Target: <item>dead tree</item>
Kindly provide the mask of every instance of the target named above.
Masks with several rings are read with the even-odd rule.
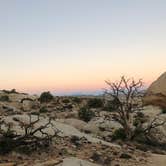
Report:
[[[52,122],[50,118],[48,121],[48,122],[40,126],[36,125],[40,120],[40,116],[38,115],[37,119],[33,121],[31,115],[29,115],[29,123],[25,123],[16,119],[19,124],[18,124],[22,129],[24,132],[24,134],[19,134],[12,128],[12,124],[6,122],[2,120],[1,122],[0,120],[0,152],[6,153],[12,150],[23,148],[27,150],[27,151],[36,150],[39,148],[44,147],[49,147],[54,137],[58,136],[59,130],[54,128]],[[52,135],[44,131],[46,128],[51,127],[54,132]]]
[[[135,138],[139,134],[143,134],[148,141],[152,138],[151,136],[152,130],[160,126],[162,126],[166,124],[166,120],[163,120],[160,115],[162,114],[160,113],[152,119],[153,120],[147,121],[147,126],[143,126],[143,123],[141,122],[136,126],[134,126],[134,122],[136,119],[133,113],[137,113],[138,114],[143,109],[142,102],[142,96],[143,98],[144,94],[142,91],[143,84],[141,79],[137,81],[133,79],[128,79],[123,76],[122,76],[120,80],[121,81],[115,82],[106,81],[106,82],[110,89],[106,89],[105,94],[107,102],[108,101],[112,103],[115,113],[115,118],[122,126],[124,130],[127,139],[130,140]]]
[[[115,82],[106,81],[106,82],[109,87],[109,89],[106,89],[105,94],[106,98],[109,99],[114,106],[114,109],[116,113],[116,119],[122,126],[126,135],[127,139],[131,139],[134,133],[133,132],[133,127],[132,129],[133,124],[133,120],[132,113],[134,113],[134,112],[142,109],[141,99],[142,97],[142,92],[141,92],[143,84],[141,79],[137,81],[136,81],[133,79],[128,79],[123,76],[122,76],[120,80],[121,81]]]

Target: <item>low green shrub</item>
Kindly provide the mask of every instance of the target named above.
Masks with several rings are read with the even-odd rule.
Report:
[[[114,141],[115,140],[125,140],[126,139],[126,135],[124,129],[122,128],[118,128],[120,129],[115,130],[112,136],[112,140]]]
[[[39,111],[41,113],[47,113],[48,111],[46,107],[41,107]]]
[[[48,91],[49,92],[44,92],[40,95],[39,100],[41,103],[46,103],[52,101],[54,98],[52,94]]]
[[[68,99],[63,99],[62,102],[66,104],[71,102],[70,101],[69,99]]]
[[[80,119],[86,122],[90,121],[94,116],[95,118],[95,113],[86,107],[82,107],[79,111],[79,115],[78,113]]]
[[[9,97],[6,95],[0,97],[0,101],[2,101],[5,102],[3,101],[9,102]]]
[[[120,103],[119,102],[116,98],[110,101],[107,101],[107,102],[104,108],[106,111],[111,112],[116,111],[118,108]]]
[[[81,99],[78,97],[74,97],[72,100],[73,102],[78,104],[81,103]]]
[[[141,112],[137,112],[137,113],[134,117],[133,125],[137,127],[139,125],[145,123],[143,122],[147,122],[146,121],[145,115]]]
[[[104,110],[110,112],[111,112],[115,111],[114,107],[111,102],[109,102],[104,106]]]
[[[166,108],[163,108],[162,111],[163,114],[166,114]]]
[[[88,100],[87,105],[89,108],[99,108],[103,107],[103,100],[99,98],[92,98]]]

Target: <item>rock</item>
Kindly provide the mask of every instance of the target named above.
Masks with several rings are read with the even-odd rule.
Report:
[[[57,160],[59,159],[55,160],[52,160],[46,161],[42,163],[38,163],[33,166],[54,166],[63,162],[63,160]]]
[[[166,114],[159,114],[161,113],[161,109],[159,107],[153,106],[146,106],[141,112],[143,113],[146,119],[145,123],[143,123],[143,127],[146,128],[153,119],[157,117],[155,116],[158,116],[158,118],[156,122],[159,123],[163,122],[161,121],[166,121]],[[154,138],[160,142],[163,142],[163,144],[166,140],[166,124],[159,126],[151,130],[151,134],[153,135],[153,139]]]
[[[1,110],[4,110],[2,111],[8,115],[11,115],[20,113],[22,111],[20,109],[16,108],[17,107],[4,103],[6,104],[2,103],[0,104]]]
[[[97,122],[92,121],[94,122],[91,121],[83,127],[83,131],[86,133],[92,133],[96,135],[99,133],[99,128],[96,123]]]
[[[111,120],[105,120],[104,118],[100,117],[100,118],[92,120],[93,121],[88,122],[88,124],[84,126],[83,131],[86,133],[92,133],[96,135],[100,135],[102,136],[104,131],[113,132],[113,131],[118,129],[122,127],[121,126],[118,122]]]
[[[81,120],[72,118],[67,118],[69,119],[64,119],[63,122],[64,123],[72,126],[78,129],[79,130],[83,130],[85,125],[87,124],[87,123]]]
[[[32,111],[30,110],[35,109],[39,108],[39,102],[35,100],[35,101],[31,99],[27,98],[25,99],[24,99],[21,101],[22,105],[22,109],[25,111]]]
[[[150,105],[145,107],[144,107],[142,111],[141,112],[146,116],[150,117],[150,119],[154,118],[157,114],[161,113],[161,109],[159,107]]]
[[[31,110],[33,105],[33,101],[29,100],[24,100],[22,103],[23,110],[26,111],[30,111]]]
[[[16,164],[14,163],[0,163],[0,166],[16,166]]]
[[[57,165],[55,166],[100,166],[102,165],[95,164],[87,161],[72,157],[68,158],[67,158],[62,161],[64,162]]]
[[[120,146],[118,145],[107,142],[104,141],[93,137],[89,135],[85,134],[81,132],[75,128],[69,125],[62,123],[55,121],[57,120],[52,120],[52,125],[49,126],[43,130],[46,133],[50,135],[52,135],[54,134],[54,130],[58,130],[57,129],[61,132],[58,133],[59,136],[64,137],[68,136],[66,137],[76,136],[80,138],[84,137],[85,139],[86,137],[87,141],[94,143],[100,143],[107,146],[120,148]],[[25,131],[23,129],[19,124],[19,122],[27,124],[28,123],[29,123],[30,118],[28,115],[24,114],[20,115],[13,115],[5,117],[1,120],[3,120],[7,123],[13,124],[12,125],[12,129],[16,131],[17,133],[18,134],[23,135]],[[48,118],[40,117],[40,119],[38,123],[34,125],[34,129],[47,123],[48,122]],[[33,121],[37,120],[37,116],[36,115],[32,115],[31,118],[32,123]],[[39,133],[35,136],[42,137],[42,135],[43,134]],[[4,130],[6,129],[4,128],[3,128]]]
[[[144,105],[153,105],[162,107],[166,108],[166,72],[162,74],[157,80],[153,82],[147,90],[143,101],[144,103]]]
[[[10,101],[15,102],[21,102],[22,99],[27,98],[34,100],[37,99],[37,96],[33,95],[32,96],[27,94],[17,93],[16,94],[14,93],[10,94],[9,93],[9,97]]]

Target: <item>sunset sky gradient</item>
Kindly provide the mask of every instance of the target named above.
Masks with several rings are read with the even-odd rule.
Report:
[[[116,80],[122,75],[138,78],[142,78],[147,86],[150,83],[166,70],[166,0],[0,0],[0,89],[10,89],[15,88],[21,91],[32,93],[39,93],[42,91],[48,90],[58,94],[87,93],[92,93],[102,89],[106,86],[103,80]]]

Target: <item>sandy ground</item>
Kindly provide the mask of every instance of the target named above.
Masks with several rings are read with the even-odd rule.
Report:
[[[166,166],[166,155],[163,155],[153,154],[150,159],[148,166]]]

